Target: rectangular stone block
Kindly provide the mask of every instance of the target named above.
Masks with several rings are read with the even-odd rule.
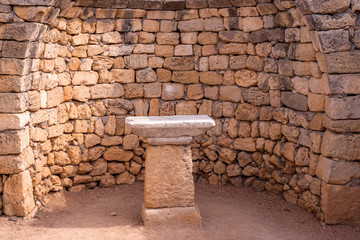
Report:
[[[31,86],[31,80],[32,80],[30,76],[26,76],[8,75],[0,75],[0,91],[1,93],[14,92],[24,92],[29,90]]]
[[[0,39],[10,40],[23,41],[35,41],[39,39],[46,28],[46,25],[37,23],[29,23],[26,22],[22,23],[4,24],[0,26]],[[22,0],[18,0],[15,2],[23,2]],[[14,4],[12,0],[10,4]]]
[[[330,92],[330,94],[360,94],[360,74],[342,74],[338,75],[328,74],[326,79],[327,79],[328,84]]]
[[[2,57],[7,58],[34,58],[39,57],[40,53],[40,49],[41,47],[39,43],[35,42],[28,42],[8,41],[4,41],[2,49]]]
[[[15,154],[20,154],[29,144],[29,131],[28,127],[18,131],[9,131],[0,133],[0,155]]]
[[[352,187],[348,186],[334,185],[327,184],[323,181],[321,189],[321,208],[324,214],[324,219],[327,224],[347,224],[351,223],[360,224],[360,188],[356,186]]]
[[[11,176],[4,182],[3,199],[3,209],[5,214],[9,216],[25,216],[31,213],[35,206],[33,193],[33,189],[32,180],[29,171],[25,171]]]
[[[166,146],[148,146],[147,151],[145,165],[146,172],[145,174],[144,201],[144,206],[147,208],[156,208],[183,207],[194,206],[194,185],[192,175],[192,157],[190,145],[186,146],[164,145]]]
[[[326,131],[324,135],[322,144],[321,148],[321,152],[323,156],[328,157],[338,158],[351,161],[360,160],[360,134],[343,135],[345,134],[337,134],[330,131]]]
[[[118,83],[114,83],[116,84],[100,84],[90,87],[90,91],[91,99],[110,98],[115,98],[120,97],[124,95],[124,89],[122,85]]]
[[[353,178],[360,178],[360,162],[352,162],[340,160],[333,160],[320,156],[317,166],[316,171],[316,175],[322,180],[330,184],[334,184],[343,185],[347,183]]]
[[[350,97],[339,98],[335,97],[325,97],[325,112],[327,116],[334,120],[343,119],[356,119],[360,118],[360,96],[352,96]]]
[[[55,5],[59,3],[59,0],[1,0],[0,3],[3,4],[21,5],[32,5],[51,6]]]
[[[23,128],[29,123],[30,117],[29,113],[27,112],[20,114],[0,114],[0,131],[9,130],[19,130]]]
[[[183,10],[185,7],[185,0],[164,0],[163,9],[166,10]]]
[[[322,123],[325,128],[334,132],[341,133],[360,132],[360,120],[333,120],[325,116],[322,119]]]
[[[32,150],[31,147],[27,147],[25,151],[22,153],[18,155],[12,155],[0,156],[0,174],[14,174],[19,173],[27,169],[30,165],[34,164],[34,155]]]
[[[5,113],[18,113],[23,112],[27,110],[29,105],[28,98],[28,94],[26,93],[0,93],[0,112]]]
[[[29,74],[31,70],[32,65],[32,61],[31,59],[27,59],[23,60],[12,58],[4,58],[0,59],[0,71],[2,74],[19,75],[21,76]]]
[[[317,54],[317,60],[319,63],[320,69],[322,72],[333,73],[342,73],[346,74],[355,73],[360,73],[360,67],[359,69],[360,61],[360,51],[353,51],[351,52],[341,52],[326,54]]]
[[[201,219],[200,212],[197,206],[185,207],[162,208],[156,209],[147,208],[143,204],[142,211],[142,218],[145,226],[169,225],[201,225]]]

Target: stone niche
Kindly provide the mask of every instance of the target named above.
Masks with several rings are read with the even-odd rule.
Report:
[[[192,173],[195,180],[217,185],[249,186],[256,190],[283,195],[285,199],[313,213],[319,219],[331,224],[360,222],[354,212],[360,212],[359,194],[360,104],[359,64],[360,32],[356,26],[360,7],[356,0],[297,0],[293,1],[221,0],[114,0],[110,1],[2,0],[0,6],[0,210],[3,214],[22,216],[35,212],[44,195],[52,191],[81,191],[87,188],[103,187],[144,181],[146,168],[145,146],[137,134],[132,133],[125,125],[125,117],[143,116],[207,115],[215,121],[215,126],[202,135],[193,138],[190,149],[192,156]]]

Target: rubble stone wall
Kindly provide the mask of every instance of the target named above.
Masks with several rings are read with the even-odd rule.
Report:
[[[216,120],[216,127],[194,140],[192,146],[194,179],[198,181],[224,185],[251,186],[254,190],[283,195],[287,201],[297,204],[328,223],[343,223],[360,221],[352,209],[360,209],[360,121],[360,83],[359,79],[360,35],[358,13],[360,2],[355,0],[286,1],[282,0],[136,0],[88,1],[26,0],[0,0],[0,51],[0,208],[5,215],[25,216],[42,203],[42,197],[49,192],[62,190],[79,191],[97,186],[106,187],[143,181],[145,145],[138,137],[124,127],[125,116],[154,116],[207,114]]]

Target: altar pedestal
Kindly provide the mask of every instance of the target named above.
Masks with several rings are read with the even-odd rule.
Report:
[[[153,225],[178,224],[184,224],[201,225],[201,220],[200,213],[195,203],[194,194],[194,184],[192,174],[192,154],[190,144],[193,136],[201,135],[216,124],[210,117],[203,115],[192,115],[190,116],[141,117],[130,117],[126,118],[126,123],[133,133],[138,135],[144,137],[148,145],[146,151],[145,169],[144,202],[142,212],[142,218],[145,226]]]

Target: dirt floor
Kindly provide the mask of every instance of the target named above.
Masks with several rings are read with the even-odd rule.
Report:
[[[119,186],[107,189],[97,189],[76,193],[64,192],[53,194],[48,198],[47,207],[42,209],[34,219],[26,221],[18,218],[0,217],[0,240],[17,239],[34,239],[38,240],[47,239],[102,239],[133,240],[164,239],[168,240],[175,239],[197,240],[204,239],[226,240],[231,239],[264,239],[268,240],[275,239],[330,239],[343,240],[360,239],[360,226],[331,226],[322,224],[312,215],[294,205],[289,204],[279,196],[274,196],[264,192],[258,193],[247,188],[223,187],[217,187],[206,185],[196,185],[196,201],[200,209],[204,224],[200,227],[179,226],[175,227],[157,227],[149,228],[142,225],[140,214],[143,197],[143,184],[138,183],[133,185]]]

